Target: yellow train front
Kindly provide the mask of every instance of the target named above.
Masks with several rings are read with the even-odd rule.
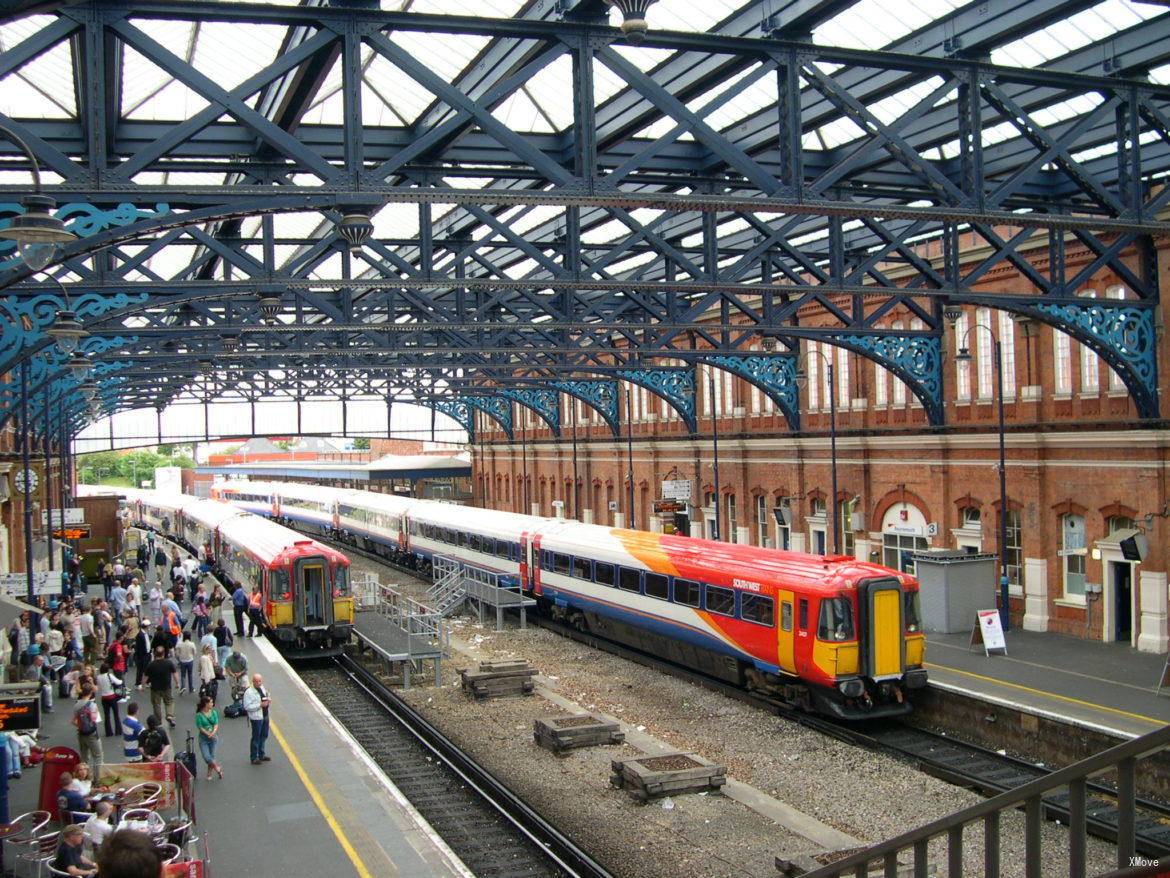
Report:
[[[354,604],[349,575],[349,560],[344,554],[258,516],[246,514],[223,522],[217,530],[216,564],[225,578],[242,585],[249,594],[258,586],[263,615],[269,636],[290,658],[315,658],[339,653],[349,639],[354,619]]]

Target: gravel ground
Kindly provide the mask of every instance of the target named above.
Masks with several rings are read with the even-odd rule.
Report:
[[[717,694],[539,629],[496,631],[467,617],[451,619],[453,646],[459,651],[445,664],[442,688],[417,688],[405,694],[427,717],[621,877],[774,875],[773,856],[809,851],[814,846],[735,802],[718,795],[677,797],[671,811],[659,805],[640,806],[608,784],[610,759],[638,752],[628,745],[597,748],[559,759],[534,746],[531,736],[533,718],[564,713],[539,696],[473,703],[459,689],[457,669],[474,666],[474,658],[524,658],[543,674],[542,683],[587,710],[609,713],[681,750],[692,751],[727,767],[728,774],[846,833],[869,842],[880,841],[983,800],[981,796],[930,777],[888,756],[870,753]],[[1015,813],[1001,817],[1002,876],[1024,876],[1023,814]],[[1067,875],[1067,832],[1055,824],[1044,825],[1043,875]],[[982,875],[982,827],[976,824],[965,831],[965,874]],[[1112,868],[1116,848],[1092,839],[1088,840],[1089,872],[1093,874]],[[409,579],[358,557],[354,569],[380,572],[385,582]],[[945,874],[945,841],[931,845],[931,858]]]

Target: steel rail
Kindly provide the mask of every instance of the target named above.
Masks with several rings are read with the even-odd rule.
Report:
[[[542,817],[506,786],[445,736],[402,699],[351,658],[345,655],[332,659],[337,668],[381,706],[390,717],[401,726],[537,849],[568,875],[583,878],[612,878],[611,874],[563,833]]]

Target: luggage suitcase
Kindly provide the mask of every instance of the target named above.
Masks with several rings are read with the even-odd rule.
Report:
[[[189,729],[186,738],[185,750],[176,755],[175,761],[181,763],[193,777],[196,775],[197,768],[196,755],[194,749],[194,739]]]

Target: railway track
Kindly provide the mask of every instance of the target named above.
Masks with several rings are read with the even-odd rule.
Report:
[[[303,679],[477,878],[611,878],[608,872],[523,802],[352,659],[344,655],[323,666],[301,669]]]
[[[925,773],[991,796],[1019,786],[1049,773],[1044,767],[899,721],[876,721],[866,724],[846,724],[799,711],[784,703],[739,688],[653,656],[531,613],[530,621],[563,636],[688,681],[814,729],[840,740],[909,761]],[[1170,851],[1170,807],[1149,799],[1139,799],[1136,820],[1136,851],[1145,856],[1161,856]],[[1114,789],[1097,781],[1087,785],[1086,823],[1089,834],[1116,843],[1118,819]],[[1044,798],[1047,819],[1068,823],[1070,815],[1067,792]],[[417,572],[372,553],[341,542],[337,546],[415,578]]]

